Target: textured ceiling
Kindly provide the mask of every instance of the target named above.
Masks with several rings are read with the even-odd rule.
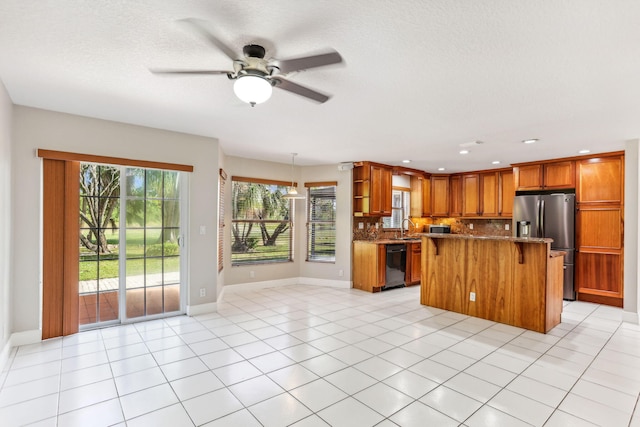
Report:
[[[444,166],[449,172],[493,168],[491,161],[500,160],[502,164],[577,155],[579,148],[600,152],[624,149],[624,140],[640,138],[640,2],[635,0],[597,1],[582,0],[548,1],[379,0],[319,1],[298,0],[172,1],[1,0],[0,5],[0,76],[15,104],[219,138],[225,154],[288,163],[292,152],[298,152],[297,165],[328,164],[367,159],[394,165],[411,158],[410,167],[431,171]],[[211,32],[241,53],[244,44],[257,43],[266,47],[268,57],[288,58],[335,48],[346,61],[342,64],[290,74],[288,79],[334,96],[321,105],[278,89],[267,103],[251,108],[234,97],[232,83],[224,76],[161,77],[150,73],[149,68],[231,69],[230,60],[179,19],[205,19]],[[478,139],[485,143],[460,156],[460,145]],[[540,138],[537,144],[523,145],[521,139]]]

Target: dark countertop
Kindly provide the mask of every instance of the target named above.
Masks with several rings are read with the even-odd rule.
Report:
[[[354,242],[366,243],[373,244],[402,244],[417,243],[421,243],[421,236],[414,237],[416,236],[410,238],[398,239],[393,238],[389,239],[367,240],[355,240]]]
[[[506,241],[524,243],[552,243],[554,239],[546,238],[533,238],[531,237],[527,238],[508,236],[473,235],[467,234],[458,234],[436,233],[418,233],[419,236],[430,238],[452,239],[485,240],[491,240]]]

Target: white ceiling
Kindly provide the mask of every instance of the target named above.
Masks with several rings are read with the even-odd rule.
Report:
[[[351,0],[339,2],[302,0],[168,1],[4,0],[0,1],[0,78],[16,104],[218,138],[225,154],[287,163],[297,151],[296,164],[313,165],[366,159],[399,166],[401,159],[412,159],[411,167],[433,172],[444,166],[448,172],[494,168],[490,161],[501,160],[503,164],[576,155],[584,147],[598,153],[623,149],[625,140],[640,138],[640,3],[636,0],[567,0],[561,1],[465,0]],[[321,105],[278,89],[267,103],[252,108],[235,98],[231,82],[224,76],[161,77],[150,73],[149,68],[231,69],[230,60],[179,19],[194,18],[208,21],[211,32],[241,53],[243,44],[256,43],[267,47],[267,57],[290,58],[334,48],[343,56],[345,63],[288,75],[291,80],[334,96]],[[461,144],[476,140],[485,142],[463,157],[458,152]],[[523,145],[521,139],[540,138],[537,144]]]

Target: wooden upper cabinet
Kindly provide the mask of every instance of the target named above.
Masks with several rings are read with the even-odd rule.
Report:
[[[390,167],[386,167],[379,165],[371,165],[371,197],[370,201],[371,207],[371,213],[383,216],[390,216],[392,212],[392,170]]]
[[[571,160],[565,160],[557,162],[542,162],[534,164],[519,165],[513,168],[516,190],[521,191],[550,189],[566,189],[575,188],[576,182],[575,161]]]
[[[535,165],[518,166],[513,168],[515,182],[517,190],[541,190],[543,185],[542,174],[542,164],[533,164]]]
[[[387,166],[368,162],[359,162],[354,165],[353,174],[353,212],[354,216],[387,216],[391,215],[392,194],[392,168]]]
[[[623,204],[623,199],[624,189],[623,185],[624,179],[624,160],[622,156],[614,156],[588,159],[582,160],[577,163],[578,173],[578,183],[576,191],[578,204],[594,204],[598,203],[617,204]]]
[[[480,186],[480,212],[482,216],[489,217],[495,217],[499,216],[499,172],[487,172],[479,174]]]
[[[437,217],[449,216],[449,175],[431,175],[431,205],[432,211],[431,215]]]
[[[430,177],[425,177],[422,181],[422,216],[427,217],[432,215],[431,192],[431,181]]]
[[[422,177],[414,176],[410,176],[410,217],[423,217],[423,181]]]
[[[545,163],[543,166],[543,188],[548,189],[575,188],[576,181],[575,180],[575,161],[561,161],[563,162]]]
[[[499,215],[505,217],[512,217],[513,213],[513,206],[515,195],[514,175],[513,170],[504,170],[499,172]]]
[[[450,205],[449,212],[451,217],[457,217],[462,216],[462,175],[451,175],[449,183],[450,187]]]
[[[462,216],[467,216],[476,217],[480,215],[480,202],[479,198],[480,186],[479,174],[464,174],[462,177]]]

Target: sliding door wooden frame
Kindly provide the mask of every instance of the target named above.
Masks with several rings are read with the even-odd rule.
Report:
[[[38,149],[37,152],[38,157],[49,159],[82,162],[116,165],[156,169],[170,170],[174,171],[193,172],[194,167],[190,165],[186,165],[160,162],[139,160],[122,158],[96,155],[76,153],[42,149]]]

